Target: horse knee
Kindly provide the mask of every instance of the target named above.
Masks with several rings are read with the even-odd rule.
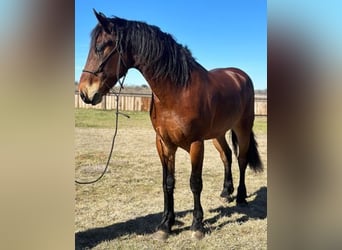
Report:
[[[167,176],[165,188],[166,188],[167,192],[171,193],[172,192],[173,192],[175,185],[175,180],[174,176],[170,175],[168,176]]]
[[[195,193],[200,193],[202,191],[203,185],[201,176],[195,175],[191,175],[190,180],[190,187],[192,192]]]

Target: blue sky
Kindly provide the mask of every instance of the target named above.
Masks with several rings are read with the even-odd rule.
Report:
[[[111,1],[107,0],[75,0],[75,80],[78,81],[87,58],[90,41],[90,33],[97,23],[92,7],[108,16],[116,16],[131,20],[143,21],[160,27],[162,31],[172,34],[178,42],[189,47],[193,55],[201,65],[208,69],[223,67],[238,67],[244,70],[251,76],[256,89],[267,89],[267,0],[212,0],[208,1],[190,0],[175,0],[171,1],[141,0]],[[125,83],[131,85],[147,84],[144,78],[138,71],[131,69],[128,73]]]

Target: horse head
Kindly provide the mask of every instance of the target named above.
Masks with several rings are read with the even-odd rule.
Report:
[[[103,96],[107,94],[120,78],[126,74],[129,68],[129,63],[130,61],[123,49],[122,42],[122,30],[124,23],[118,21],[114,23],[112,18],[107,18],[104,14],[93,11],[98,21],[98,23],[91,33],[91,44],[87,60],[79,82],[79,90],[81,98],[85,103],[95,105],[101,102]]]

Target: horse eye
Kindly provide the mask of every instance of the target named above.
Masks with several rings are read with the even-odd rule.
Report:
[[[101,44],[99,44],[95,46],[95,50],[96,54],[101,55],[102,55],[104,50],[106,46],[111,46],[113,43],[114,42],[110,40]]]
[[[101,45],[96,45],[95,48],[95,53],[100,55],[101,54],[103,50],[103,46]]]
[[[112,40],[108,40],[110,41],[106,41],[108,42],[106,43],[108,46],[112,46],[113,45],[113,41]]]

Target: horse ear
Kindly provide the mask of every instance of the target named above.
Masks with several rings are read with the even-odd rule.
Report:
[[[95,15],[97,19],[103,28],[104,28],[105,32],[110,33],[111,33],[110,23],[107,18],[103,13],[99,12],[99,14],[94,8],[93,10]]]

